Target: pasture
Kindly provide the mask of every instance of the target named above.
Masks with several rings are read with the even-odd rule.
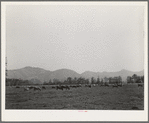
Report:
[[[6,102],[5,108],[8,109],[41,109],[62,110],[112,110],[144,110],[144,87],[140,87],[139,88],[137,84],[127,84],[122,87],[115,88],[110,86],[108,87],[101,86],[103,87],[98,86],[89,88],[90,87],[86,87],[70,88],[70,90],[65,90],[67,89],[61,90],[57,90],[51,86],[49,85],[45,86],[46,88],[47,89],[37,90],[33,90],[26,91],[21,87],[22,88],[10,87],[6,87],[6,97],[5,104]]]

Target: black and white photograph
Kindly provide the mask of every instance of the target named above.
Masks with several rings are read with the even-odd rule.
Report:
[[[50,121],[50,117],[52,121],[60,120],[65,121],[73,121],[110,121],[128,121],[146,121],[148,118],[148,76],[148,57],[147,53],[148,49],[147,14],[147,2],[97,2],[92,2],[2,2],[2,15],[1,13],[2,21],[2,34],[2,78],[1,82],[2,88],[2,113],[4,121],[22,121],[23,119],[33,121],[33,117],[29,116],[30,112],[35,115],[35,121]],[[45,118],[39,118],[43,114]],[[52,116],[47,118],[46,114]],[[12,117],[12,112],[14,112],[14,117]],[[27,119],[24,118],[25,114]]]

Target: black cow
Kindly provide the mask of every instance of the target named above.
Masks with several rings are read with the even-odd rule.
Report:
[[[20,86],[16,86],[16,88],[20,88]]]
[[[109,84],[107,83],[105,83],[105,86],[109,87]]]
[[[42,89],[46,89],[46,87],[44,86],[42,86]]]
[[[56,87],[57,86],[52,86],[52,89],[55,89]]]
[[[67,86],[61,86],[67,90],[70,90],[69,86],[65,85]]]
[[[32,86],[27,87],[30,89],[34,89],[34,87]]]
[[[79,85],[76,85],[76,87],[79,87]]]
[[[85,87],[87,87],[91,88],[91,87],[90,83],[89,85],[85,85]]]
[[[79,83],[79,87],[82,87],[81,83],[80,85]]]
[[[117,87],[118,89],[118,85],[116,84],[114,84],[113,87]]]
[[[120,87],[124,86],[122,84],[118,84],[119,88]]]
[[[143,87],[143,84],[138,84],[138,87]]]
[[[24,91],[29,91],[29,88],[28,87],[24,87]]]
[[[56,90],[63,90],[63,87],[61,86],[56,86]]]
[[[41,92],[41,88],[39,87],[34,87],[34,92],[36,90],[40,90]]]
[[[77,88],[77,86],[75,85],[73,85],[72,88]]]
[[[87,83],[86,85],[85,83],[85,87],[88,87]]]
[[[106,85],[102,83],[101,85],[100,83],[100,86],[104,86]]]

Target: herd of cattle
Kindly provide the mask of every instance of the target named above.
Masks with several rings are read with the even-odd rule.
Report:
[[[98,86],[102,86],[101,87],[103,86],[108,87],[112,86],[113,88],[116,87],[116,88],[124,86],[122,83],[118,84],[110,84],[112,85],[105,83],[103,84],[98,85],[100,84],[84,84],[86,85],[82,84],[84,85],[79,84],[73,85],[52,85],[51,87],[52,89],[61,90],[65,90],[63,89],[68,90],[70,90],[72,88],[77,88],[86,87],[90,88]],[[24,91],[34,90],[34,91],[38,90],[39,91],[44,90],[47,88],[44,86],[24,86],[23,89],[24,87]],[[139,82],[138,87],[142,87],[145,85],[141,83],[140,84]],[[23,88],[20,86],[16,86],[16,88]]]
[[[46,87],[42,86],[43,87],[35,86],[24,86],[23,89],[24,87],[24,91],[28,91],[33,89],[35,91],[36,90],[40,90],[41,92],[42,89],[46,89]],[[16,86],[16,88],[21,88],[21,86]]]

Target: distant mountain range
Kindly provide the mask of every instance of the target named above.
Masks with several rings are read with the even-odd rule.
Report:
[[[45,70],[41,68],[33,67],[24,67],[24,68],[12,70],[8,70],[8,78],[14,78],[18,79],[29,80],[33,82],[34,83],[43,83],[44,81],[48,82],[51,78],[51,80],[56,79],[60,79],[58,80],[62,81],[66,80],[69,77],[73,78],[77,77],[75,78],[83,77],[87,79],[91,79],[91,77],[98,78],[110,77],[121,76],[124,82],[126,80],[127,76],[132,76],[134,74],[138,74],[136,75],[140,76],[144,75],[144,70],[138,72],[134,72],[126,70],[123,69],[123,70],[116,72],[97,72],[87,71],[81,74],[78,73],[72,70],[68,69],[61,69],[54,71]]]

